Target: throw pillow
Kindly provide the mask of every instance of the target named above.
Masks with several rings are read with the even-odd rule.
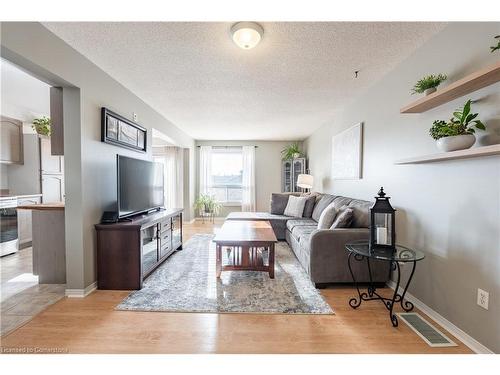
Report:
[[[353,219],[353,213],[354,213],[353,209],[346,206],[342,206],[344,207],[341,207],[337,215],[330,228],[330,229],[341,228],[346,228],[350,227],[351,224]]]
[[[316,202],[317,198],[316,195],[301,195],[307,198],[304,209],[303,213],[303,217],[306,218],[311,218]]]
[[[337,213],[337,208],[334,206],[336,205],[332,203],[326,207],[322,212],[319,218],[318,223],[318,229],[329,229],[334,221],[336,217]]]
[[[290,196],[290,194],[280,193],[272,193],[271,196],[271,207],[270,214],[283,215],[284,211],[288,203],[288,200]]]
[[[287,205],[284,211],[284,216],[302,217],[302,216],[307,198],[308,197],[298,197],[291,195],[290,194]]]
[[[321,199],[316,203],[312,214],[312,219],[316,220],[314,221],[319,221],[319,218],[324,209],[334,200],[335,196],[327,194],[323,195],[322,195]]]

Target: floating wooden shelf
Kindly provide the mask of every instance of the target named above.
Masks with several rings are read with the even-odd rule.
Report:
[[[443,153],[421,156],[405,159],[399,160],[394,163],[400,165],[405,164],[416,164],[427,163],[450,160],[489,156],[500,155],[500,143],[495,145],[486,146],[471,148],[466,150],[462,150]]]
[[[473,73],[457,81],[442,89],[439,89],[435,92],[416,101],[401,109],[399,113],[421,113],[463,96],[500,81],[500,61],[493,65]]]

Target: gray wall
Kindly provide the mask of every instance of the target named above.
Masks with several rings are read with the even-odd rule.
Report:
[[[488,133],[481,135],[477,144],[500,143],[500,84],[493,85],[422,114],[399,114],[400,108],[418,98],[410,94],[410,89],[416,80],[428,73],[448,73],[450,83],[469,73],[498,61],[500,54],[490,54],[489,48],[500,29],[500,23],[461,23],[448,26],[394,70],[357,99],[329,124],[321,128],[304,142],[310,158],[310,169],[315,178],[315,190],[370,200],[383,185],[397,210],[397,230],[398,242],[424,250],[427,258],[419,264],[410,292],[440,314],[495,352],[500,352],[500,201],[500,156],[415,165],[394,165],[394,161],[408,157],[436,153],[438,149],[427,133],[434,119],[449,119],[453,110],[460,107],[469,98],[481,101],[473,105],[473,110],[478,112],[489,128]],[[359,122],[364,122],[364,139],[363,178],[359,180],[330,180],[331,156],[331,136]],[[490,292],[490,305],[488,311],[476,305],[477,287]]]
[[[231,146],[256,145],[256,170],[256,211],[269,211],[270,207],[270,196],[272,192],[281,192],[281,150],[294,141],[202,141],[198,140],[195,145]],[[222,209],[219,216],[224,217],[230,212],[241,211],[241,206],[229,206]],[[197,170],[196,171],[196,196],[199,192],[199,162],[199,149],[197,146],[196,151]]]
[[[144,154],[128,150],[100,142],[100,107],[105,106],[127,117],[131,117],[133,112],[138,113],[138,122],[148,129],[148,144],[151,144],[151,130],[153,126],[174,140],[177,145],[190,149],[190,155],[194,156],[194,140],[119,83],[57,37],[39,23],[1,23],[2,45],[2,56],[52,83],[75,88],[67,89],[65,98],[71,103],[65,110],[65,165],[66,187],[66,225],[67,237],[72,241],[67,241],[68,267],[68,289],[81,289],[96,281],[95,237],[94,224],[98,222],[103,211],[114,206],[116,198],[116,172],[115,159],[117,153],[138,158],[151,158],[151,148]],[[191,170],[194,171],[194,157],[191,157]],[[195,196],[193,186],[191,195]],[[189,220],[190,209],[187,214]]]

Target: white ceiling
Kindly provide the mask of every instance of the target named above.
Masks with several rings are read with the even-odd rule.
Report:
[[[49,29],[132,91],[195,139],[246,140],[281,140],[304,139],[320,126],[333,120],[336,111],[391,70],[433,35],[445,27],[443,23],[334,22],[288,23],[262,23],[264,34],[262,42],[252,50],[242,50],[233,43],[229,35],[230,23],[166,23],[120,23],[98,22],[66,23],[44,23]],[[360,70],[359,78],[354,78],[354,70]]]

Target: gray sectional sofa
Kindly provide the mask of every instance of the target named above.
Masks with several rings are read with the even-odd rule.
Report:
[[[271,213],[261,212],[235,212],[228,215],[227,220],[268,220],[271,224],[278,240],[286,240],[304,269],[318,288],[326,284],[333,283],[352,283],[352,278],[347,264],[348,256],[345,245],[348,241],[369,239],[369,209],[371,202],[345,197],[326,194],[311,193],[302,218],[283,216],[289,194],[273,194],[271,200]],[[353,209],[353,219],[350,228],[326,229],[318,229],[318,220],[323,210],[332,202],[338,208],[345,205]],[[370,261],[373,281],[377,283],[386,283],[389,279],[390,271],[388,262]],[[361,262],[353,260],[351,264],[357,280],[361,282],[369,282],[369,275],[366,261]]]

